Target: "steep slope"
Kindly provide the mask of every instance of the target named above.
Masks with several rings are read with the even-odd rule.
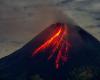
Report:
[[[31,76],[37,74],[39,74],[43,79],[48,80],[66,80],[67,78],[67,77],[74,67],[87,66],[85,65],[93,66],[91,65],[100,67],[100,42],[98,41],[88,33],[86,32],[78,26],[65,23],[57,23],[52,25],[43,31],[23,47],[12,54],[1,59],[0,62],[0,80],[31,80]]]

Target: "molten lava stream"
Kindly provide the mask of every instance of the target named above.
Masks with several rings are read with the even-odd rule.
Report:
[[[68,60],[68,52],[71,46],[70,42],[66,39],[65,38],[67,35],[68,37],[68,31],[65,27],[67,26],[65,25],[58,25],[55,31],[53,32],[56,34],[54,34],[45,42],[36,49],[32,54],[32,56],[34,56],[38,54],[41,54],[39,53],[51,47],[51,50],[47,53],[50,53],[49,57],[48,55],[48,60],[50,60],[55,53],[57,53],[57,57],[55,59],[55,63],[56,69],[58,69],[60,65],[61,60],[63,64],[65,62]]]

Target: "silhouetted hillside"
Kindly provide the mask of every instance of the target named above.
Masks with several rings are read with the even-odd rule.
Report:
[[[52,25],[43,31],[33,39],[20,49],[9,55],[1,59],[0,60],[0,80],[39,80],[37,77],[37,76],[45,80],[99,80],[100,78],[98,75],[100,75],[100,68],[99,70],[100,64],[100,42],[97,40],[95,38],[85,31],[78,26],[64,23],[57,23]],[[87,73],[91,74],[93,77],[87,77],[88,75]],[[82,73],[83,77],[79,77]],[[85,77],[84,79],[84,75],[86,75]],[[93,72],[93,75],[92,74]]]

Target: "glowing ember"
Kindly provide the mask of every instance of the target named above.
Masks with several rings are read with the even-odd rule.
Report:
[[[34,56],[38,54],[40,54],[40,52],[45,51],[50,48],[49,52],[48,50],[49,57],[48,55],[48,60],[49,60],[54,56],[52,55],[56,54],[55,63],[56,69],[58,69],[60,65],[61,61],[63,63],[67,61],[68,59],[68,52],[71,46],[70,42],[67,40],[66,35],[68,38],[68,29],[65,29],[68,27],[66,25],[58,24],[60,25],[56,25],[56,29],[54,30],[54,34],[45,42],[41,45],[33,52],[32,56]]]

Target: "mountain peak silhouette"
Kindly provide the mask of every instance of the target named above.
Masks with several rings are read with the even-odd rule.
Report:
[[[72,25],[74,26],[64,23],[55,23],[57,24],[53,24],[49,27],[43,31],[28,43],[20,49],[9,55],[1,59],[0,60],[0,80],[33,80],[29,77],[36,74],[39,74],[43,79],[48,80],[66,80],[67,78],[67,77],[74,67],[78,67],[87,65],[91,65],[100,67],[100,61],[99,63],[100,57],[100,42],[97,40],[95,38],[85,31],[78,26],[76,25]]]

